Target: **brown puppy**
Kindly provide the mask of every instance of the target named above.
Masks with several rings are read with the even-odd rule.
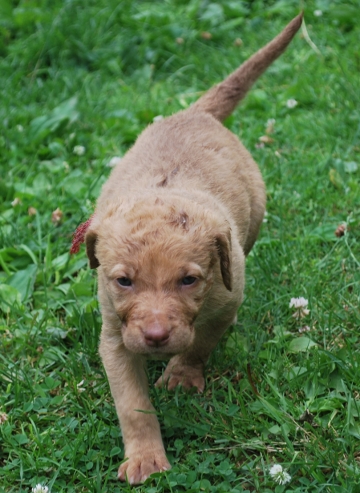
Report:
[[[163,376],[157,383],[171,389],[180,384],[187,388],[195,387],[201,392],[204,388],[204,367],[212,350],[234,319],[243,296],[245,258],[256,240],[265,209],[265,189],[259,169],[248,152],[234,135],[219,123],[229,115],[257,78],[285,49],[301,25],[303,15],[299,15],[272,41],[254,55],[223,82],[209,91],[187,110],[149,126],[113,171],[99,198],[94,216],[85,237],[87,252],[92,269],[98,267],[99,292],[103,321],[100,352],[106,370],[121,426],[127,459],[119,468],[118,478],[134,484],[144,481],[151,473],[170,469],[163,446],[159,424],[148,396],[148,385],[145,366],[147,358],[171,358]]]

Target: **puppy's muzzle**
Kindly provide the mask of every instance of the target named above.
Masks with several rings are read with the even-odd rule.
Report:
[[[164,346],[168,343],[170,336],[170,329],[160,323],[156,322],[149,325],[143,330],[145,342],[149,347],[160,347]]]

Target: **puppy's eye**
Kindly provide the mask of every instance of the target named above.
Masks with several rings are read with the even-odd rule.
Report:
[[[118,278],[117,281],[120,286],[126,287],[130,287],[132,285],[132,281],[129,278],[125,277],[120,277],[122,278]]]
[[[193,276],[186,276],[181,280],[181,284],[185,286],[188,286],[194,284],[196,282],[197,278]]]

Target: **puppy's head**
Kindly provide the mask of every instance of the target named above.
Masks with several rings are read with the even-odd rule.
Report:
[[[131,352],[154,355],[171,355],[186,351],[192,345],[194,338],[194,324],[210,290],[215,288],[220,291],[232,290],[230,227],[221,225],[208,213],[181,209],[155,202],[155,204],[138,204],[131,210],[121,214],[115,213],[94,221],[87,233],[85,238],[88,257],[92,268],[101,267],[102,285],[111,306],[121,322],[122,337],[125,345]]]

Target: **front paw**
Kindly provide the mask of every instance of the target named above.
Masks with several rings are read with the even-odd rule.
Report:
[[[205,381],[203,373],[203,368],[194,366],[184,365],[178,364],[172,367],[167,367],[164,373],[158,380],[155,385],[157,387],[167,386],[168,390],[173,390],[176,386],[180,385],[186,389],[192,389],[196,388],[198,392],[203,393],[205,386]]]
[[[129,484],[134,485],[142,483],[153,473],[158,472],[162,472],[170,469],[171,467],[166,457],[162,451],[157,452],[152,450],[147,451],[145,450],[141,450],[143,451],[132,454],[125,462],[120,465],[118,472],[118,479],[122,481],[128,481]]]

